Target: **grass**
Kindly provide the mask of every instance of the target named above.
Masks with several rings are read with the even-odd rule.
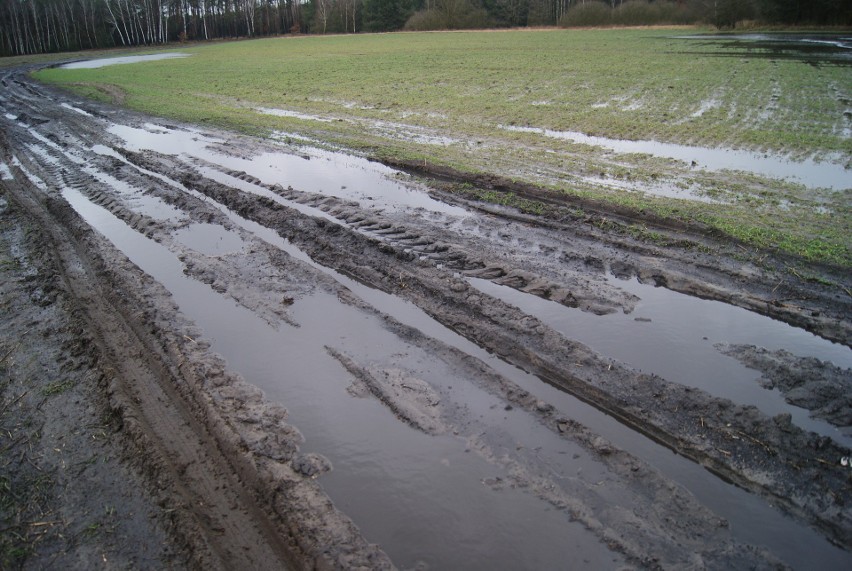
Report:
[[[68,380],[62,380],[58,381],[54,381],[50,383],[41,389],[42,396],[51,396],[55,395],[60,394],[73,387],[76,384],[72,381]]]
[[[815,157],[852,156],[846,113],[850,98],[849,68],[762,57],[721,57],[701,42],[678,39],[684,29],[427,33],[277,38],[186,47],[193,57],[88,70],[44,70],[37,78],[63,84],[83,94],[103,99],[120,92],[127,106],[156,115],[262,135],[282,131],[308,136],[378,157],[416,159],[473,173],[491,173],[573,194],[586,195],[655,212],[700,221],[755,246],[779,249],[811,261],[851,266],[849,193],[837,194],[739,174],[695,173],[682,163],[640,155],[614,156],[599,148],[499,128],[508,125],[576,131],[617,139],[654,140],[714,147],[722,146]],[[719,198],[719,204],[660,198],[626,191],[606,182],[615,180],[637,188],[662,182],[693,188],[698,194]],[[254,111],[258,107],[279,108],[336,120],[331,123],[266,115]],[[453,140],[449,145],[426,144],[412,135],[421,132]],[[833,216],[825,216],[817,206],[832,202]]]

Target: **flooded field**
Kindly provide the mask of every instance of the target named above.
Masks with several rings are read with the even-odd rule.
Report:
[[[748,57],[774,59],[791,59],[815,65],[852,65],[852,36],[848,34],[776,33],[735,34],[706,34],[681,37],[711,49],[707,53],[728,57]]]
[[[157,61],[167,59],[188,57],[191,54],[179,53],[160,53],[160,54],[114,57],[99,59],[93,59],[69,63],[62,65],[63,69],[95,69],[115,65],[121,65],[152,61]]]
[[[162,467],[156,475],[169,502],[167,517],[183,517],[171,541],[195,563],[235,564],[241,555],[292,567],[441,569],[548,568],[845,568],[852,564],[850,478],[840,459],[850,455],[852,396],[849,299],[820,281],[792,280],[781,262],[745,263],[723,239],[645,223],[679,243],[702,243],[702,249],[649,243],[558,215],[571,204],[552,203],[552,217],[476,202],[374,161],[310,146],[297,138],[259,139],[160,121],[54,93],[15,72],[5,74],[0,168],[4,199],[31,218],[55,247],[62,278],[54,287],[66,292],[77,323],[61,333],[68,344],[78,330],[92,330],[91,368],[111,380],[111,398],[144,404],[114,407]],[[789,385],[778,372],[807,366],[820,371],[819,384]],[[800,184],[843,191],[843,179],[812,179],[799,168]],[[763,349],[787,368],[753,365]],[[201,443],[176,449],[169,442],[173,433]],[[257,534],[232,534],[237,515]],[[576,143],[607,146],[574,133]],[[525,127],[521,135],[552,135]],[[197,448],[207,460],[187,455]]]
[[[528,127],[505,126],[504,128],[511,131],[540,134],[546,137],[568,140],[576,143],[609,149],[621,154],[643,154],[677,160],[693,168],[714,171],[741,171],[775,179],[792,181],[810,188],[826,188],[834,190],[843,190],[850,188],[850,172],[845,163],[849,158],[839,153],[834,157],[837,162],[805,160],[794,160],[780,156],[771,156],[765,153],[720,148],[694,147],[654,141],[641,141],[619,140],[586,135],[582,133],[557,131]]]

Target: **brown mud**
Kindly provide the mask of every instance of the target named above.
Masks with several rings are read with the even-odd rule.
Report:
[[[835,426],[848,429],[852,426],[852,371],[841,368],[812,357],[807,358],[797,357],[784,350],[772,351],[759,347],[739,345],[718,347],[722,352],[735,357],[746,365],[762,372],[761,385],[770,389],[779,388],[788,402],[811,411],[814,416],[823,418]]]
[[[91,341],[63,284],[48,242],[25,214],[4,199],[0,205],[0,264],[4,269],[0,295],[3,337],[0,349],[2,448],[0,467],[4,489],[0,512],[4,526],[0,543],[0,568],[15,569],[24,561],[30,568],[73,568],[92,564],[140,568],[184,566],[186,554],[168,538],[168,498],[144,492],[145,466],[132,454],[133,440],[123,431],[120,415],[115,414],[107,398],[107,377],[98,365],[98,355],[91,350]]]
[[[437,320],[495,354],[565,390],[743,487],[762,493],[827,530],[838,541],[852,523],[852,515],[842,499],[850,485],[848,472],[822,468],[835,465],[845,450],[825,438],[810,434],[763,415],[753,407],[743,407],[658,377],[637,373],[592,353],[581,345],[571,342],[515,308],[476,292],[461,278],[448,278],[423,267],[415,255],[406,253],[404,246],[423,235],[402,233],[404,244],[396,248],[380,243],[369,261],[371,238],[342,232],[338,227],[302,217],[277,204],[236,195],[224,186],[182,175],[182,182],[245,216],[279,232],[319,261],[378,289],[393,292],[413,301]],[[456,240],[444,253],[447,265],[477,277],[490,276],[512,286],[574,306],[603,311],[614,310],[579,288],[567,291],[539,274],[485,264],[473,248],[466,250],[454,244],[464,243]],[[332,206],[326,198],[321,208],[344,220],[356,217],[348,205]],[[651,274],[655,281],[669,282],[662,271]],[[155,167],[150,158],[135,157],[147,168]]]
[[[852,299],[848,286],[848,273],[844,268],[809,262],[778,252],[756,249],[698,222],[667,218],[585,197],[561,194],[521,182],[488,175],[473,175],[448,167],[408,161],[389,160],[389,164],[408,171],[435,178],[434,185],[474,208],[555,230],[569,231],[573,234],[616,246],[624,252],[666,260],[666,267],[655,270],[631,264],[612,266],[612,271],[620,277],[638,276],[644,281],[701,298],[721,301],[778,319],[848,346],[852,343],[852,328],[843,313]],[[527,201],[526,209],[541,210],[535,216],[479,201],[482,191],[494,191],[504,194],[512,201]],[[635,239],[639,229],[658,233],[654,240]],[[600,266],[602,261],[591,257],[588,264]],[[804,271],[791,270],[791,265],[802,267]]]
[[[2,222],[5,321],[0,347],[5,413],[16,406],[17,417],[0,417],[4,424],[56,413],[32,400],[9,364],[34,359],[66,364],[68,389],[60,392],[48,367],[27,376],[58,391],[45,402],[80,401],[89,414],[110,419],[105,453],[69,444],[76,455],[102,454],[118,460],[101,467],[110,478],[128,472],[138,481],[132,496],[144,521],[107,514],[128,530],[125,543],[92,538],[93,549],[27,539],[32,548],[14,561],[36,566],[54,553],[72,553],[85,568],[103,555],[142,565],[217,568],[390,568],[393,545],[375,546],[321,486],[326,473],[343,471],[321,451],[305,450],[300,427],[289,424],[288,402],[275,402],[216,353],[216,336],[190,320],[170,285],[143,270],[105,229],[93,230],[77,203],[104,212],[154,250],[173,253],[173,259],[154,260],[151,267],[177,265],[179,275],[248,311],[272,330],[310,330],[293,309],[319,295],[377,322],[407,353],[432,364],[418,371],[402,353],[378,357],[352,345],[319,343],[320,352],[337,364],[347,398],[376,400],[399,420],[401,428],[460,443],[500,474],[480,482],[496,495],[517,489],[565,515],[600,545],[610,567],[665,568],[777,568],[789,563],[765,547],[744,542],[713,509],[638,454],[613,443],[454,342],[401,321],[383,304],[367,301],[333,277],[338,274],[409,303],[461,339],[581,401],[748,492],[834,544],[820,547],[834,564],[850,560],[852,529],[852,473],[838,462],[851,452],[837,440],[801,429],[785,415],[770,416],[755,408],[627,366],[568,338],[522,310],[471,287],[468,278],[480,278],[596,315],[632,312],[639,299],[606,279],[609,273],[755,311],[850,346],[852,298],[829,281],[850,287],[842,268],[808,267],[824,280],[804,280],[786,270],[791,260],[768,252],[751,252],[703,228],[547,193],[514,183],[401,164],[433,177],[431,197],[469,211],[463,218],[421,209],[369,208],[362,202],[273,183],[205,158],[134,149],[108,131],[114,121],[141,128],[152,119],[51,91],[15,71],[4,74],[4,130],[0,138]],[[479,406],[433,378],[438,367],[498,400],[507,417],[521,414],[538,440],[573,451],[573,459],[603,477],[555,477],[547,450],[527,449],[473,412]],[[750,349],[747,365],[766,371],[766,383],[800,395],[792,401],[836,421],[848,412],[848,371],[838,370],[833,392],[812,376],[787,386],[774,371],[802,372],[804,360]],[[218,152],[244,157],[283,152],[267,142],[215,132]],[[487,188],[546,205],[541,215],[477,201],[476,194]],[[648,242],[629,230],[638,224],[666,237]],[[74,495],[55,493],[47,499],[74,509]],[[83,511],[97,511],[108,496],[83,500]],[[9,469],[23,481],[31,475],[21,463]],[[292,364],[291,376],[310,369],[310,363]],[[60,105],[69,102],[87,114]]]

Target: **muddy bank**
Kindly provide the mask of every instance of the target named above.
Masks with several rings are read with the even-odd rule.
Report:
[[[852,346],[852,330],[846,317],[852,309],[848,273],[842,268],[807,262],[778,252],[755,249],[698,222],[659,217],[653,214],[587,198],[548,191],[536,186],[489,175],[472,175],[448,167],[386,159],[387,164],[427,177],[443,199],[489,213],[611,244],[623,252],[631,252],[643,258],[642,263],[620,265],[617,275],[634,276],[679,292],[740,306],[808,330],[827,339]],[[484,191],[497,191],[514,207],[502,207],[480,199]],[[651,259],[666,259],[666,264],[651,268],[647,266]],[[653,240],[641,238],[650,231],[656,234]],[[790,267],[805,268],[804,272],[790,271]],[[610,260],[594,260],[597,266]],[[807,280],[802,274],[816,277]]]
[[[652,375],[641,374],[596,355],[583,346],[566,340],[541,322],[500,301],[473,291],[464,280],[447,276],[402,246],[394,247],[371,237],[343,231],[340,226],[309,218],[272,201],[234,194],[226,187],[205,179],[174,172],[186,184],[247,217],[275,230],[310,254],[314,259],[380,289],[411,299],[436,319],[480,345],[612,415],[672,449],[691,458],[738,485],[765,495],[826,531],[832,539],[847,546],[852,511],[845,501],[851,486],[846,473],[837,466],[848,451],[830,440],[787,424],[784,418],[771,418],[758,411]],[[474,275],[483,276],[482,263],[460,254],[450,259],[460,269],[470,268]],[[340,216],[349,207],[326,198],[320,208]],[[155,168],[156,158],[132,156],[147,168]],[[504,272],[496,272],[494,280],[502,278]]]
[[[182,552],[196,565],[208,568],[228,568],[251,560],[256,568],[302,568],[315,566],[389,568],[389,560],[376,548],[367,544],[352,523],[330,504],[305,467],[305,457],[299,455],[300,433],[285,422],[287,411],[264,400],[257,389],[229,371],[217,356],[208,353],[197,329],[180,316],[163,288],[102,241],[63,201],[49,195],[38,198],[16,184],[4,180],[12,203],[51,230],[50,241],[60,261],[55,270],[67,285],[79,314],[80,334],[93,336],[83,341],[86,352],[96,357],[106,371],[103,390],[136,454],[145,458],[144,472],[167,506],[160,515]]]
[[[818,359],[797,357],[786,351],[771,351],[760,347],[737,345],[717,347],[724,353],[735,357],[749,367],[759,370],[763,375],[760,380],[761,385],[769,389],[778,389],[783,393],[787,401],[811,412],[813,416],[825,419],[834,425],[846,429],[852,428],[852,371],[838,367]]]
[[[4,489],[0,512],[4,527],[0,541],[0,568],[90,568],[105,565],[141,568],[163,567],[184,568],[190,563],[167,522],[168,498],[149,486],[144,475],[146,468],[132,442],[121,429],[123,423],[104,396],[108,376],[98,353],[93,351],[73,300],[69,297],[52,256],[52,246],[5,192],[0,193],[0,322],[0,467]]]
[[[254,139],[149,123],[151,119],[84,102],[87,115],[63,108],[65,98],[22,80],[5,117],[0,174],[5,190],[54,243],[69,297],[78,306],[87,349],[106,367],[104,390],[122,423],[122,432],[150,460],[146,474],[174,505],[163,524],[190,565],[228,568],[249,545],[241,559],[299,568],[392,567],[476,568],[507,561],[553,567],[558,560],[600,567],[674,568],[803,566],[802,550],[786,548],[795,539],[808,547],[807,560],[840,567],[849,560],[850,482],[838,459],[850,452],[833,438],[807,432],[786,415],[770,415],[744,403],[735,389],[730,399],[631,366],[581,343],[533,312],[471,285],[478,279],[595,320],[624,315],[644,319],[642,289],[628,287],[612,274],[755,308],[775,302],[791,321],[804,314],[821,331],[846,331],[845,305],[817,287],[808,300],[778,300],[773,295],[811,287],[762,266],[724,255],[740,248],[687,229],[669,228],[670,243],[647,243],[600,220],[571,218],[555,202],[550,217],[470,201],[447,189],[429,194],[403,175],[374,174],[365,160],[352,167],[332,155],[280,147]],[[309,173],[346,172],[354,180],[275,179],[275,166],[297,169],[309,162]],[[755,532],[748,515],[726,507],[720,497],[757,513],[779,537]],[[473,543],[483,546],[482,552],[456,548]]]

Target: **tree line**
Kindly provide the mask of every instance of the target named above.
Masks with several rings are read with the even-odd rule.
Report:
[[[308,31],[302,15],[304,4],[301,0],[0,0],[0,55],[4,56],[128,46],[154,45],[180,41],[248,37]]]
[[[774,24],[852,25],[852,0],[0,0],[0,55],[4,56],[128,46],[154,45],[181,41],[263,36],[293,33],[348,33],[394,31],[404,29],[446,29],[559,25],[584,25],[672,23],[708,23],[727,28],[745,20]]]

